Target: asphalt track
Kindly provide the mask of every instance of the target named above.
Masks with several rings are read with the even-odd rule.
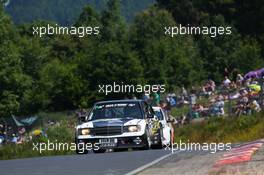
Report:
[[[162,157],[171,153],[170,151],[166,151],[163,149],[161,150],[133,151],[123,152],[114,152],[99,154],[75,155],[65,156],[42,157],[34,158],[23,159],[9,160],[0,160],[0,174],[3,175],[121,175],[126,174],[132,171],[150,163]]]

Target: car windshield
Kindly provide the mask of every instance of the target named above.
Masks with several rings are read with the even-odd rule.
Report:
[[[95,105],[89,116],[89,120],[104,119],[122,118],[141,119],[143,118],[141,113],[139,104],[137,103],[106,103],[102,104],[99,104]]]
[[[164,118],[163,119],[163,115],[161,111],[162,110],[154,110],[155,114],[158,118],[159,120],[163,120]]]

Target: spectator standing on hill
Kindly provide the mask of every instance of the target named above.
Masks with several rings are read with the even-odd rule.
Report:
[[[12,134],[12,136],[11,143],[16,144],[17,144],[18,140],[18,137],[14,134]]]
[[[145,92],[143,96],[143,100],[146,102],[149,102],[150,98],[150,97],[149,93]]]
[[[209,79],[209,82],[208,80],[211,92],[214,92],[215,90],[216,85],[214,81],[211,79]]]
[[[250,107],[253,112],[260,112],[261,110],[260,106],[256,100],[254,100],[250,103]]]
[[[238,74],[236,78],[236,82],[237,86],[242,86],[242,84],[244,80],[243,76],[240,74]]]
[[[176,106],[176,102],[174,98],[171,94],[168,94],[166,98],[166,102],[170,104],[170,106]]]
[[[158,106],[160,103],[160,96],[157,92],[153,92],[153,94],[152,92],[150,96],[152,101],[152,103],[151,101],[152,106]]]
[[[225,67],[223,75],[225,76],[223,77],[229,77],[230,75],[230,73],[227,67],[226,69]]]
[[[184,98],[187,98],[188,96],[187,89],[186,91],[185,87],[182,87],[181,94]]]
[[[213,115],[218,116],[223,116],[225,114],[224,107],[225,104],[223,99],[219,96],[218,98],[217,96],[215,103],[213,104],[212,111]]]
[[[229,87],[231,83],[230,79],[226,76],[225,77],[225,78],[223,82],[223,86],[227,88],[229,88]]]

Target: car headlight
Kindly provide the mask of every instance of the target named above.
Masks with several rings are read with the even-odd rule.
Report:
[[[128,126],[128,132],[139,132],[141,128],[138,124],[137,126],[135,125],[131,126]]]
[[[86,128],[85,129],[81,129],[80,132],[81,135],[89,135],[90,133],[90,129]]]

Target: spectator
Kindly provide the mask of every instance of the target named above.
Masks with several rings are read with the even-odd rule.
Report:
[[[240,74],[238,74],[236,78],[236,82],[237,86],[242,86],[242,84],[244,80],[243,76]]]
[[[215,116],[223,116],[225,114],[224,109],[224,103],[223,99],[220,98],[222,97],[217,97],[216,101],[213,105],[212,108],[212,114]]]
[[[248,114],[250,109],[249,106],[249,100],[247,96],[245,95],[244,94],[240,100],[239,100],[237,105],[236,106],[235,114],[238,116],[239,116],[243,114]]]
[[[188,101],[185,100],[184,96],[180,96],[178,102],[178,106],[180,107],[186,104],[188,104]]]
[[[260,112],[261,110],[260,106],[256,100],[253,100],[250,104],[250,109],[254,112]]]
[[[223,73],[224,77],[229,77],[230,75],[228,68],[225,68],[224,71],[224,75]]]
[[[190,104],[194,105],[195,103],[196,105],[197,98],[195,94],[191,94],[190,97]]]
[[[188,98],[188,94],[186,89],[183,87],[182,88],[181,94],[184,98]]]
[[[210,78],[208,83],[209,83],[210,90],[213,92],[215,91],[215,86],[216,88],[215,82],[212,80]]]
[[[231,83],[231,82],[226,75],[225,78],[223,82],[224,87],[229,88],[229,87]]]
[[[230,84],[230,88],[233,89],[237,89],[237,85],[233,80]]]
[[[203,107],[203,106],[199,104],[195,104],[193,107],[193,113],[195,118],[199,118],[200,116],[204,116],[206,110],[207,109]]]
[[[197,94],[197,92],[194,86],[192,86],[190,92],[192,94]]]
[[[158,106],[160,103],[160,96],[157,92],[153,92],[153,94],[152,92],[150,96],[152,100],[152,103],[151,101],[152,106]]]
[[[143,100],[146,102],[149,102],[150,98],[150,97],[149,93],[145,92],[143,96]]]
[[[176,102],[174,98],[170,95],[168,95],[166,99],[166,100],[170,105],[171,107],[175,107],[176,106]]]
[[[13,144],[17,144],[18,138],[15,134],[12,134],[11,144],[12,143]]]
[[[23,127],[19,128],[18,129],[18,133],[21,135],[23,135],[26,131],[27,130]]]

